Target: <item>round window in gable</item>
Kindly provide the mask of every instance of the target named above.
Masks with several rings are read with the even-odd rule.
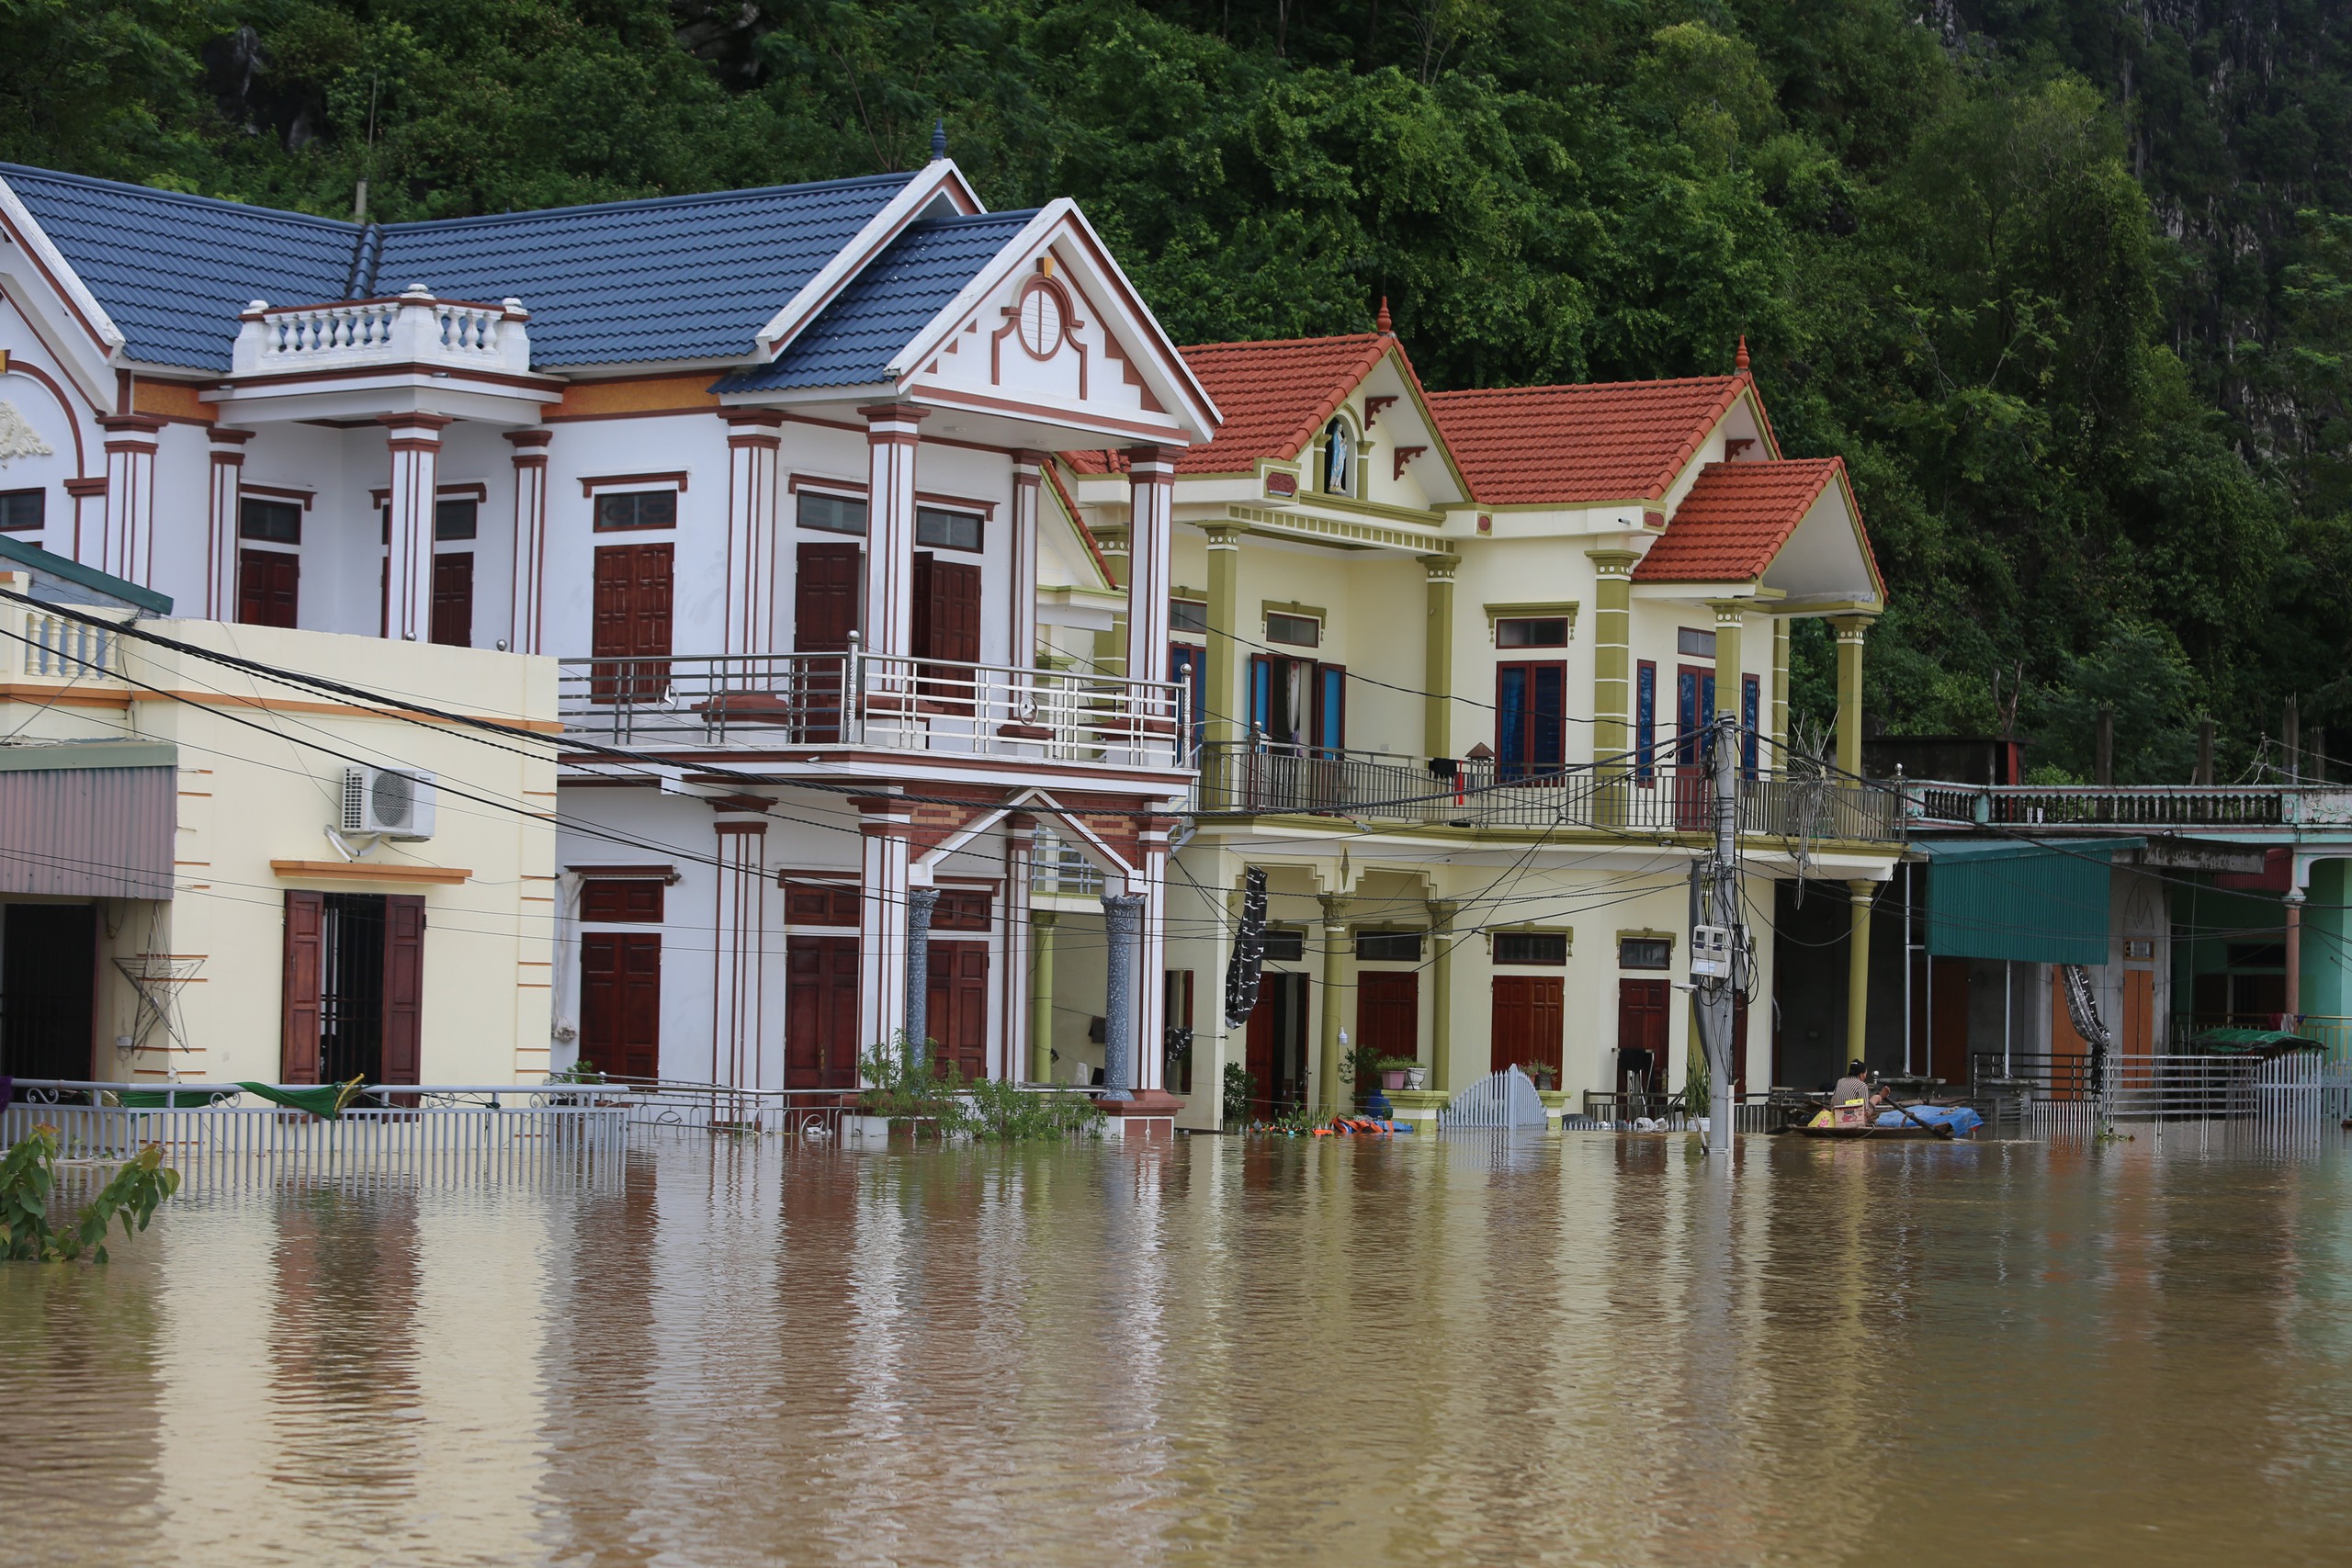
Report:
[[[1049,359],[1058,351],[1064,338],[1064,322],[1061,302],[1053,290],[1042,285],[1035,285],[1023,295],[1019,310],[1019,338],[1024,349],[1037,359]]]

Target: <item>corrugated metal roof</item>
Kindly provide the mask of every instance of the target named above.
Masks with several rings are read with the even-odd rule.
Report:
[[[96,768],[176,767],[176,745],[167,741],[113,739],[49,743],[0,745],[0,773],[48,771]]]
[[[2109,958],[2110,861],[2116,851],[2143,843],[2141,840],[2094,840],[2038,843],[1931,844],[1927,893],[1927,950],[1931,955],[2059,964],[2104,964]]]
[[[348,290],[393,292],[418,281],[447,299],[517,298],[530,309],[534,364],[549,367],[721,357],[750,352],[756,331],[909,183],[911,174],[381,227],[373,275],[352,276],[363,229],[346,222],[0,163],[6,180],[130,339],[129,354],[142,361],[227,372],[241,311],[254,298],[286,305],[343,299]]]
[[[95,768],[0,772],[0,893],[168,900],[173,896],[177,771],[172,767],[104,767]]]
[[[869,385],[885,380],[891,357],[949,303],[1036,215],[1031,210],[933,220],[910,226],[825,308],[773,365],[728,376],[714,389],[720,391]]]

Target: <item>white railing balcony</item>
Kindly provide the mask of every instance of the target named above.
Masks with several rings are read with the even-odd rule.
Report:
[[[531,369],[526,311],[514,298],[494,304],[439,299],[419,284],[399,296],[288,307],[254,300],[241,316],[242,327],[232,353],[232,374],[239,377],[323,370],[361,370],[414,365],[525,373]]]
[[[872,750],[1187,770],[1185,691],[1175,682],[861,653],[844,653],[566,659],[560,661],[559,708],[568,736],[631,748],[816,749]]]
[[[22,612],[21,639],[8,639],[16,649],[18,674],[35,682],[122,684],[124,667],[121,637],[110,626],[89,620],[27,608]],[[6,653],[0,649],[0,669],[6,669]]]

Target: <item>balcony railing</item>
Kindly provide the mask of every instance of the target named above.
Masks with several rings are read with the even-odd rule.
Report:
[[[21,674],[33,680],[119,684],[123,671],[121,637],[112,628],[88,620],[58,615],[37,609],[23,611],[21,641],[16,642]],[[0,669],[6,669],[6,655],[0,652]]]
[[[566,660],[560,661],[560,710],[567,734],[616,745],[749,749],[856,748],[1176,769],[1188,766],[1181,747],[1186,732],[1183,689],[1171,682],[851,652],[844,653]]]
[[[2338,786],[1986,786],[1928,781],[1902,781],[1906,814],[1920,824],[2146,828],[2248,828],[2352,824],[2352,790]]]
[[[1713,830],[1712,779],[1702,768],[1656,766],[1645,780],[1623,772],[1518,773],[1494,761],[1459,761],[1451,778],[1392,756],[1260,743],[1204,746],[1196,807],[1203,816],[1326,815],[1371,820],[1497,829],[1577,828],[1649,833],[1702,833]],[[1737,824],[1742,834],[1833,841],[1898,841],[1903,834],[1895,795],[1884,788],[1765,773],[1740,781]]]
[[[275,308],[256,300],[241,316],[242,326],[232,352],[232,372],[238,377],[416,364],[526,373],[531,367],[526,323],[529,314],[515,299],[494,304],[439,299],[419,285],[396,297]]]

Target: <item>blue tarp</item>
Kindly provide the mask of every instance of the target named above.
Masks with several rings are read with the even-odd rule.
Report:
[[[1923,1122],[1931,1127],[1948,1125],[1955,1135],[1966,1135],[1984,1124],[1979,1112],[1968,1107],[1923,1106],[1907,1107],[1908,1116],[1905,1111],[1892,1110],[1883,1111],[1874,1123],[1879,1128],[1902,1128]]]

